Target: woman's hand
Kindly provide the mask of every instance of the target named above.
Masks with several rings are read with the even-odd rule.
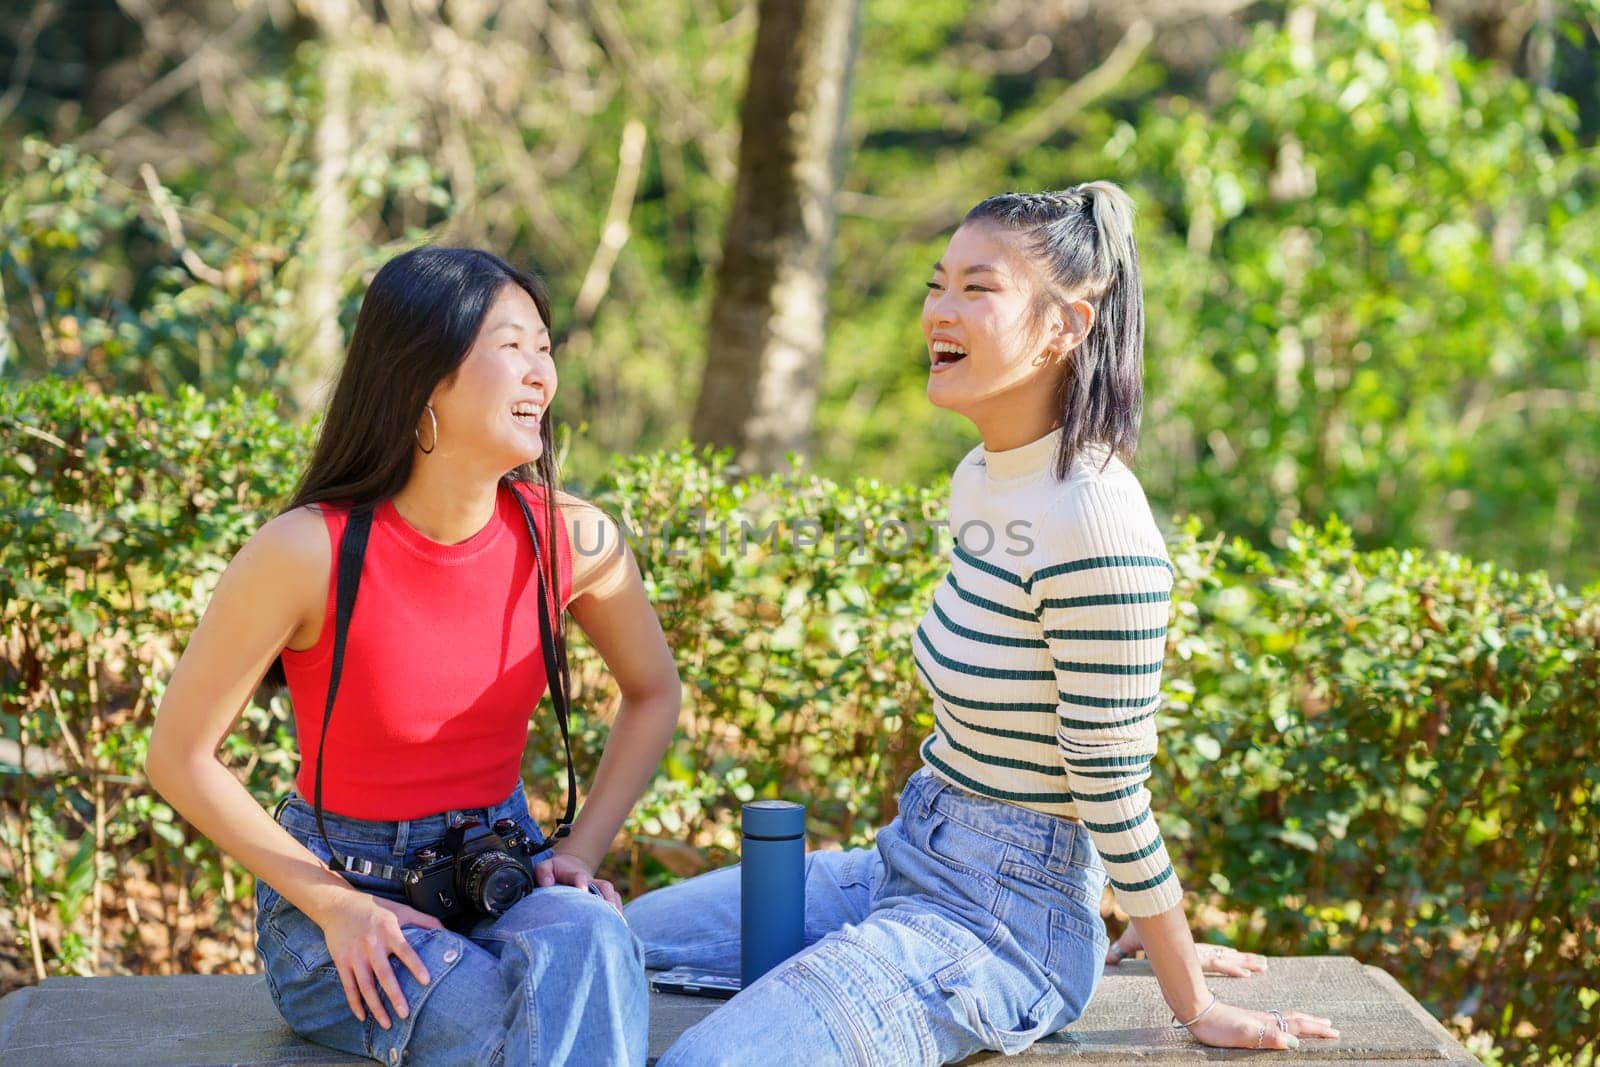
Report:
[[[568,885],[591,892],[595,892],[621,915],[623,911],[621,899],[611,882],[593,877],[593,869],[582,859],[574,854],[555,851],[551,858],[536,864],[534,870],[536,884],[541,887],[557,885]]]
[[[1297,1049],[1301,1037],[1336,1038],[1340,1035],[1328,1019],[1293,1011],[1255,1011],[1219,1003],[1188,1028],[1191,1035],[1204,1044],[1216,1047],[1254,1049]]]
[[[1265,958],[1255,953],[1242,953],[1225,946],[1197,944],[1196,949],[1203,974],[1232,977],[1246,977],[1266,971],[1268,966]],[[1130,922],[1120,937],[1110,945],[1104,962],[1112,967],[1144,948],[1135,926]]]
[[[380,987],[403,1020],[409,1016],[409,1009],[389,959],[392,954],[403,963],[421,985],[431,981],[425,965],[403,934],[402,926],[443,929],[439,919],[398,903],[351,889],[319,923],[354,1017],[365,1020],[364,1003],[385,1031],[392,1025],[379,993]]]

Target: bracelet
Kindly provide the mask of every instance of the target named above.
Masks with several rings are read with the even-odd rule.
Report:
[[[1170,1027],[1175,1030],[1180,1029],[1187,1029],[1205,1017],[1215,1007],[1218,1002],[1217,996],[1214,992],[1212,1000],[1207,1007],[1192,1019],[1187,1022],[1179,1022],[1175,1014],[1172,1015],[1173,1021]]]

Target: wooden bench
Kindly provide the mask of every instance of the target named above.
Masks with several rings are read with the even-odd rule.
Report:
[[[1068,1028],[1012,1058],[984,1053],[966,1062],[1036,1066],[1050,1064],[1190,1063],[1247,1058],[1252,1062],[1322,1060],[1359,1063],[1468,1064],[1478,1063],[1386,973],[1347,957],[1272,958],[1268,974],[1249,979],[1211,978],[1211,985],[1226,1001],[1252,1007],[1300,1008],[1332,1018],[1342,1035],[1338,1043],[1307,1041],[1294,1054],[1207,1050],[1168,1026],[1169,1018],[1147,962],[1133,960],[1109,969],[1087,1013]],[[8,1067],[166,1067],[231,1064],[316,1066],[373,1062],[332,1052],[296,1038],[280,1020],[260,976],[193,976],[163,977],[55,978],[0,999],[0,1063]],[[653,1060],[684,1030],[721,1003],[700,998],[652,994],[650,1052]],[[751,1050],[753,1063],[759,1062],[760,1050]]]

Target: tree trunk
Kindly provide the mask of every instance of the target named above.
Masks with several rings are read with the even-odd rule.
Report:
[[[351,71],[348,40],[353,14],[350,0],[320,0],[313,8],[316,27],[323,42],[323,105],[314,138],[315,173],[312,203],[313,214],[306,237],[304,257],[306,271],[299,298],[308,334],[289,376],[291,393],[297,407],[304,412],[320,407],[343,354],[343,337],[339,320],[347,261],[350,219],[348,177],[351,149]]]
[[[826,325],[829,255],[835,231],[834,199],[840,179],[845,116],[858,35],[860,0],[760,0],[757,32],[741,117],[742,129],[734,204],[728,219],[707,341],[707,359],[692,430],[695,442],[734,449],[741,464],[752,470],[774,470],[783,464],[788,451],[807,452],[817,400]]]

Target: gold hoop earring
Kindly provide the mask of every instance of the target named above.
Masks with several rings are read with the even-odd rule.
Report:
[[[438,433],[437,418],[430,404],[426,408],[432,424],[432,444],[425,448],[421,446],[420,431],[420,426],[414,429],[418,447],[424,454],[432,454],[437,447],[438,439]]]

